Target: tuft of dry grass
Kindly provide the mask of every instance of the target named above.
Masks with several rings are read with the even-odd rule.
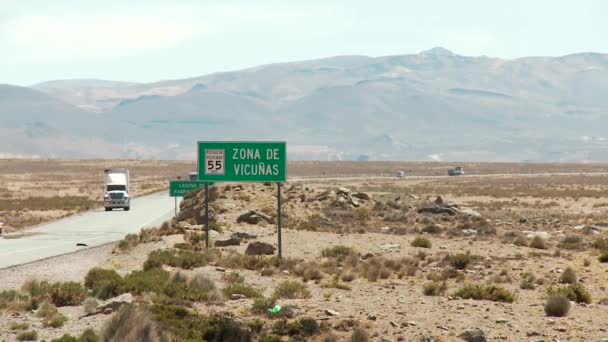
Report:
[[[307,299],[312,297],[310,291],[306,285],[300,282],[296,281],[284,281],[279,283],[275,290],[273,294],[273,298],[278,299]]]
[[[169,342],[170,338],[165,334],[164,330],[159,327],[154,319],[153,315],[148,310],[138,306],[128,305],[121,308],[105,325],[101,334],[102,341],[134,341],[165,342]]]

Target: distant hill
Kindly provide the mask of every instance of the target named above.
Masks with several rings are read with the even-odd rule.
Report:
[[[356,159],[363,155],[372,159],[555,161],[608,161],[608,134],[604,129],[608,121],[608,54],[582,53],[559,57],[530,57],[508,60],[498,58],[461,56],[442,48],[434,48],[418,54],[377,57],[343,56],[307,61],[266,65],[239,71],[218,73],[186,79],[140,84],[93,80],[55,81],[33,86],[59,101],[48,104],[49,97],[25,100],[24,94],[12,99],[10,115],[0,99],[0,120],[14,120],[5,116],[21,117],[34,103],[54,109],[36,119],[42,126],[33,129],[44,130],[63,115],[78,115],[90,137],[122,146],[126,154],[133,155],[132,145],[140,157],[175,158],[194,158],[194,145],[197,140],[279,139],[288,141],[292,158],[334,159]],[[111,132],[99,132],[94,127],[92,120],[108,120]],[[66,126],[66,134],[74,134],[73,128]]]

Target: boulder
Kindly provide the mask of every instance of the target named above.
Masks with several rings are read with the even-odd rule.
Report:
[[[487,338],[485,332],[478,328],[473,328],[475,329],[469,329],[460,334],[458,337],[465,341],[470,342],[486,342]]]
[[[228,238],[230,239],[216,240],[214,244],[216,248],[217,247],[236,246],[240,245],[241,241],[241,239],[239,238]]]
[[[256,239],[257,237],[257,235],[243,232],[236,232],[232,234],[231,237],[235,238],[244,239]]]
[[[351,192],[350,189],[343,187],[339,187],[337,190],[337,194],[339,195],[343,195],[348,196],[350,193]]]
[[[255,210],[248,210],[248,211],[242,214],[237,218],[236,222],[238,223],[245,222],[243,223],[253,224],[257,224],[263,221],[265,221],[268,223],[274,223],[274,219],[271,217],[263,213],[259,212]]]
[[[327,309],[324,310],[324,311],[326,315],[331,316],[338,316],[341,314],[338,312],[333,310]]]
[[[458,209],[451,207],[431,206],[427,207],[423,207],[418,209],[418,213],[423,213],[440,214],[444,214],[453,215],[451,216],[458,214]]]
[[[523,231],[523,233],[527,234],[526,236],[527,238],[532,239],[538,236],[539,237],[545,240],[549,239],[551,237],[550,233],[542,231]]]
[[[371,200],[371,198],[368,194],[360,192],[353,194],[352,196],[362,200]]]
[[[204,205],[202,205],[194,208],[193,213],[194,223],[197,224],[204,224],[205,220],[205,212]],[[209,222],[215,222],[216,217],[214,209],[210,206],[209,207]]]
[[[118,296],[107,300],[100,304],[97,308],[97,312],[101,312],[104,313],[109,310],[116,311],[123,305],[131,304],[133,301],[133,296],[129,293],[125,293]]]
[[[472,209],[468,208],[460,208],[458,211],[461,215],[474,218],[480,218],[482,217],[481,214]]]
[[[248,246],[245,252],[245,254],[250,255],[273,255],[276,249],[273,245],[267,243],[261,242],[253,242],[248,245]]]

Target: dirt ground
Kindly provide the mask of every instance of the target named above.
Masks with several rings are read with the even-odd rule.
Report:
[[[371,341],[461,341],[461,333],[479,327],[489,341],[600,341],[608,339],[608,263],[601,263],[598,257],[606,250],[597,243],[608,237],[608,178],[605,167],[579,165],[572,174],[553,174],[553,164],[544,170],[535,166],[525,175],[503,175],[501,167],[478,164],[480,170],[492,168],[494,175],[468,175],[461,177],[350,178],[342,180],[307,179],[290,182],[284,186],[283,257],[299,260],[300,267],[321,269],[321,279],[306,279],[294,269],[263,276],[260,270],[220,267],[220,262],[187,270],[164,265],[164,269],[189,275],[204,274],[222,287],[227,286],[224,275],[233,272],[241,273],[247,283],[269,297],[281,281],[296,280],[305,283],[311,293],[311,299],[280,299],[281,306],[295,305],[296,317],[311,317],[329,327],[338,340],[347,340],[354,328],[344,322],[353,322],[367,331]],[[121,276],[141,268],[151,251],[185,243],[185,234],[161,236],[159,241],[141,243],[132,249],[113,253],[114,246],[107,246],[0,271],[0,289],[18,289],[25,280],[82,281],[89,268],[97,266],[116,270]],[[274,223],[236,223],[241,214],[251,209],[276,217],[276,186],[246,184],[241,187],[220,188],[213,205],[222,232],[211,235],[212,242],[229,238],[234,232],[244,232],[258,236],[235,246],[218,248],[223,255],[230,255],[230,250],[243,255],[251,240],[277,245],[277,232]],[[90,326],[99,332],[110,316],[101,314],[82,318],[82,306],[59,308],[69,319],[62,329],[44,328],[32,313],[4,313],[0,322],[0,341],[14,341],[17,334],[9,329],[13,322],[29,322],[39,335],[39,340],[49,340],[67,333],[77,335]],[[548,316],[544,309],[549,287],[567,287],[559,280],[568,267],[575,271],[577,280],[591,295],[591,303],[574,303],[565,318]],[[336,246],[352,247],[358,254],[358,266],[373,265],[373,260],[405,262],[416,261],[411,269],[388,270],[385,276],[357,273],[352,281],[338,281],[342,286],[335,286],[331,279],[343,277],[349,266],[322,255],[324,250]],[[225,300],[222,304],[194,303],[192,309],[200,313],[229,312],[242,322],[262,318],[268,330],[277,320],[251,313],[252,299]],[[465,299],[456,293],[465,285],[495,285],[512,293],[513,302]],[[470,254],[470,263],[463,268],[452,266],[449,259],[456,254]],[[424,294],[425,284],[445,282],[447,289],[436,295]],[[414,247],[411,243],[422,236],[431,242],[430,248]],[[201,230],[200,223],[189,217],[182,226]],[[324,334],[305,338],[312,341],[324,341]],[[545,245],[537,246],[532,243],[536,235]],[[320,176],[303,170],[301,176]],[[79,267],[73,267],[75,259],[80,259]],[[328,178],[338,175],[325,171]],[[335,170],[336,166],[325,166],[327,170]]]
[[[107,168],[129,168],[131,178],[131,190],[134,197],[152,193],[168,188],[168,181],[178,176],[185,177],[195,169],[194,163],[189,162],[141,161],[79,160],[66,161],[58,160],[42,160],[0,159],[0,222],[15,228],[21,228],[36,225],[101,206],[103,197],[103,170]]]

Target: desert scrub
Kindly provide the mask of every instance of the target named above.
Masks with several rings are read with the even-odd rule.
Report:
[[[569,284],[573,284],[577,283],[577,277],[576,273],[574,269],[570,267],[567,267],[561,275],[559,279],[560,283]]]
[[[164,330],[158,325],[151,312],[141,306],[125,305],[105,324],[101,334],[101,341],[170,341]]]
[[[354,330],[348,339],[348,342],[368,342],[369,340],[369,335],[366,330],[365,330],[361,328],[355,328]]]
[[[571,305],[571,301],[567,296],[560,294],[553,294],[548,297],[544,305],[544,310],[547,316],[559,317],[563,317],[567,315],[570,309]]]
[[[602,263],[608,263],[608,251],[604,251],[598,258],[598,260]]]
[[[443,232],[443,228],[437,225],[436,225],[432,224],[434,225],[429,225],[424,227],[421,231],[428,234],[440,234]]]
[[[63,326],[67,320],[67,319],[68,318],[60,313],[55,313],[55,314],[48,318],[44,320],[43,321],[43,326],[46,327],[59,328]]]
[[[309,290],[306,285],[297,281],[283,281],[276,287],[272,298],[279,299],[306,299],[311,298],[311,294]]]
[[[200,315],[183,307],[179,306],[154,305],[151,309],[154,319],[163,329],[167,331],[178,341],[252,341],[252,334],[248,327],[244,324],[235,320],[231,314],[227,313],[219,313],[206,316]]]
[[[546,290],[549,296],[556,295],[560,295],[564,296],[568,298],[572,301],[579,303],[584,303],[589,304],[593,301],[591,295],[587,289],[581,284],[577,283],[563,287],[550,287]]]
[[[568,235],[562,239],[558,245],[559,248],[569,250],[574,250],[581,249],[583,246],[583,240],[579,236],[573,235]]]
[[[326,248],[321,251],[321,255],[326,258],[337,258],[338,262],[342,261],[348,257],[352,255],[357,256],[360,254],[351,247],[341,245],[337,245],[332,247]]]
[[[267,310],[275,306],[277,301],[273,298],[259,297],[254,300],[251,310],[253,314],[263,314],[267,313]]]
[[[464,253],[459,253],[454,255],[448,254],[443,260],[448,262],[450,266],[451,266],[455,269],[460,270],[464,270],[475,260],[480,258],[472,255],[468,252]]]
[[[523,236],[519,236],[514,240],[513,244],[517,246],[522,246],[527,247],[529,244],[529,242],[527,238]]]
[[[83,310],[86,316],[87,315],[92,315],[96,313],[99,305],[98,301],[94,298],[90,297],[83,302]]]
[[[547,241],[539,236],[535,236],[532,240],[529,245],[530,248],[541,249],[548,249]]]
[[[411,246],[416,247],[427,248],[431,248],[432,245],[430,240],[424,237],[418,236],[420,237],[416,237],[411,243]]]
[[[123,285],[123,279],[115,270],[111,270],[99,268],[92,268],[87,274],[85,278],[85,287],[92,291],[92,295],[101,299],[104,300],[114,297],[122,293],[120,290]]]
[[[28,290],[31,296],[32,303],[37,304],[47,300],[59,307],[64,306],[73,306],[80,305],[87,295],[87,290],[79,283],[75,282],[51,283],[44,281],[39,283],[35,282],[29,283]]]
[[[445,293],[447,289],[447,285],[446,281],[441,282],[437,281],[433,281],[433,282],[428,283],[423,286],[423,294],[427,296],[436,296],[441,295]]]
[[[28,331],[24,331],[18,334],[17,336],[17,340],[20,341],[36,341],[38,338],[38,333],[34,330],[30,330]]]
[[[236,284],[231,284],[223,289],[222,291],[227,298],[231,298],[231,296],[239,294],[244,296],[247,298],[257,298],[261,296],[261,292],[257,289],[256,289],[249,285],[242,283],[234,283]]]
[[[197,267],[202,267],[208,265],[209,262],[215,259],[215,255],[212,253],[202,253],[186,250],[169,249],[171,250],[157,250],[150,253],[147,260],[144,264],[144,270],[149,270],[153,268],[158,268],[164,265],[186,269],[191,269]]]
[[[465,299],[485,300],[510,303],[514,301],[514,294],[510,291],[506,289],[496,286],[492,285],[482,286],[484,285],[466,285],[454,293],[453,296]]]
[[[5,311],[26,311],[31,309],[30,298],[26,295],[14,290],[6,290],[1,292],[0,293],[0,312]]]

